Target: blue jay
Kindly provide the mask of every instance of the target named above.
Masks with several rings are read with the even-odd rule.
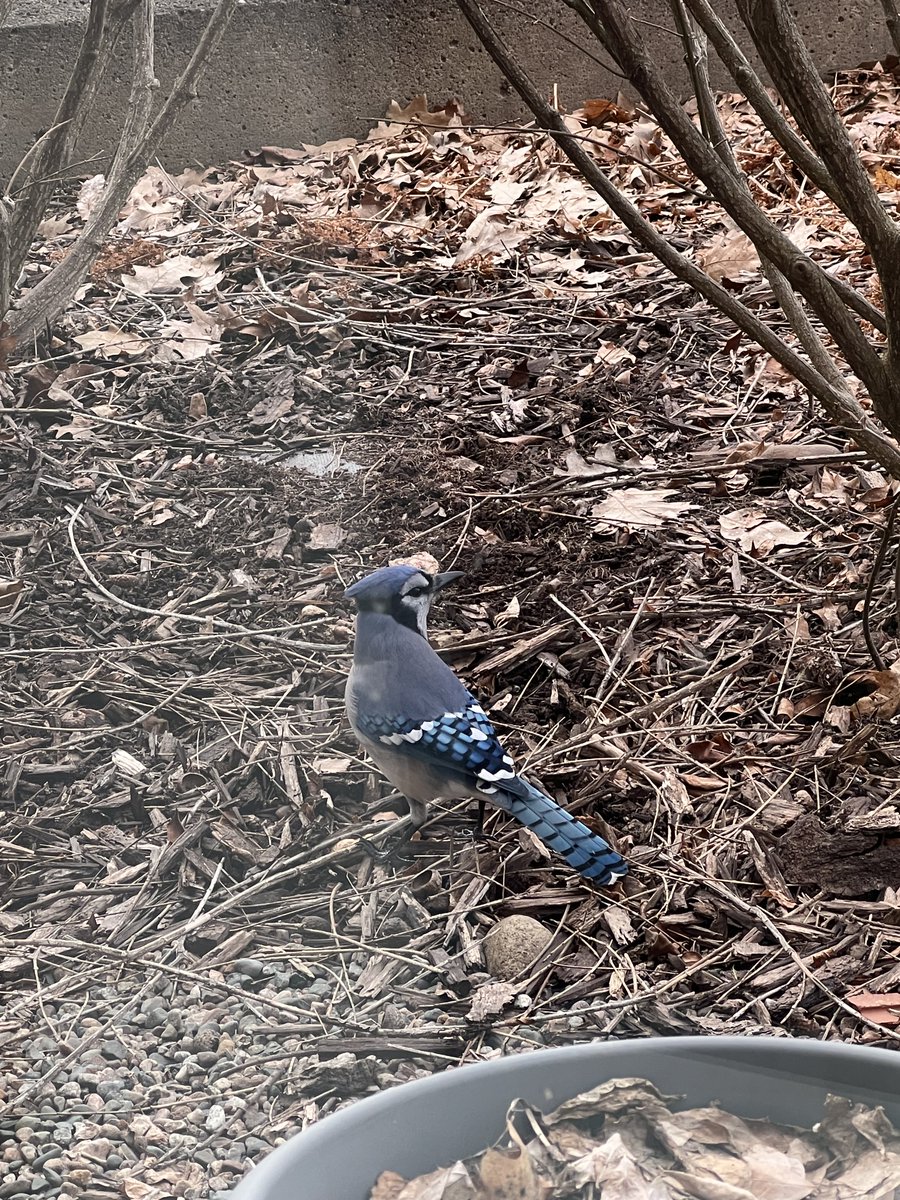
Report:
[[[627,874],[626,862],[609,844],[516,773],[512,760],[500,744],[482,707],[427,641],[427,618],[434,595],[463,574],[452,570],[433,575],[412,566],[400,565],[378,569],[348,588],[345,595],[356,602],[358,612],[353,663],[346,686],[346,705],[350,723],[360,742],[389,781],[406,797],[413,825],[417,828],[426,821],[426,805],[440,796],[447,799],[472,798],[509,812],[581,875],[604,886]]]

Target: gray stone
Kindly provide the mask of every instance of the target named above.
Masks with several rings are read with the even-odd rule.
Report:
[[[258,978],[263,975],[265,968],[265,964],[259,960],[251,958],[244,958],[236,960],[233,966],[234,972],[240,975],[244,975],[254,979]]]
[[[306,994],[310,996],[323,998],[332,996],[334,992],[334,981],[327,979],[317,979],[305,989]]]
[[[101,1080],[98,1084],[96,1090],[99,1095],[104,1099],[108,1100],[113,1096],[122,1091],[125,1086],[125,1082],[120,1079],[114,1079],[110,1080]]]
[[[110,1039],[102,1042],[100,1046],[100,1052],[105,1059],[116,1061],[129,1060],[130,1056],[129,1052],[123,1043],[117,1039]]]

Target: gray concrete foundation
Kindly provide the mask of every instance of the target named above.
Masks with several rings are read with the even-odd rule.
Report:
[[[519,118],[523,111],[451,0],[435,0],[419,5],[393,0],[269,0],[242,4],[201,86],[201,97],[169,136],[164,158],[171,167],[221,162],[264,144],[295,145],[350,134],[364,134],[371,119],[381,118],[391,98],[403,102],[422,90],[439,103],[454,95],[460,97],[473,120],[493,122]],[[87,0],[22,0],[0,36],[0,176],[7,177],[31,141],[51,122],[88,10]],[[557,84],[561,104],[572,108],[587,97],[614,96],[622,82],[546,30],[505,9],[495,8],[488,7],[541,86],[549,92]],[[877,0],[848,4],[835,0],[798,0],[797,12],[821,69],[848,68],[889,53],[890,45]],[[127,89],[129,54],[126,38],[89,125],[82,149],[87,173],[101,168],[116,140]],[[158,9],[157,70],[165,89],[186,59],[207,14],[207,3],[181,4],[169,2]],[[638,0],[632,11],[646,22],[647,40],[677,86],[683,87],[681,52],[665,0]],[[581,24],[564,5],[547,0],[521,0],[521,4],[584,42],[587,36]],[[726,19],[733,20],[731,3],[716,5]]]

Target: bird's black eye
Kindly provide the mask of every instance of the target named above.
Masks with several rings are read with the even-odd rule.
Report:
[[[419,597],[425,595],[428,589],[422,586],[418,586],[409,590],[406,595],[410,597]]]

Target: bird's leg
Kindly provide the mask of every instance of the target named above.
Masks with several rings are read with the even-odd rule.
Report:
[[[486,806],[486,801],[479,799],[476,820],[473,835],[474,840],[478,841],[485,839],[484,826],[484,821]]]
[[[387,838],[382,846],[377,846],[365,838],[359,838],[360,843],[374,861],[383,864],[388,864],[401,857],[400,851],[410,840],[412,836],[425,822],[427,818],[426,806],[420,802],[406,798],[409,810],[410,822],[404,825],[400,832],[392,837]]]

